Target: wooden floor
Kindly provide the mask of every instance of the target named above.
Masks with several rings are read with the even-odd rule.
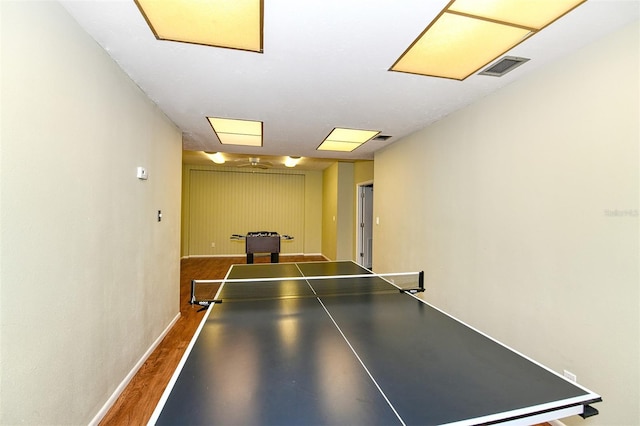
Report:
[[[203,317],[205,312],[200,310],[200,306],[189,305],[191,279],[223,279],[232,264],[246,263],[246,257],[230,257],[228,258],[193,258],[181,260],[180,293],[180,308],[181,316],[159,345],[142,366],[99,425],[142,425],[146,424]],[[320,256],[292,256],[280,255],[280,262],[317,261],[326,259]],[[269,256],[261,257],[255,256],[255,263],[261,263],[271,261]]]
[[[190,292],[190,284],[192,279],[223,279],[232,264],[246,263],[246,259],[242,257],[232,257],[228,258],[200,258],[182,259],[181,264],[180,291],[180,306],[181,316],[159,345],[146,361],[103,419],[99,425],[145,425],[151,416],[165,388],[203,317],[205,312],[200,310],[200,306],[193,306],[189,304]],[[326,260],[319,256],[283,256],[279,257],[281,262],[315,261]],[[264,263],[269,261],[270,257],[255,257],[255,263]]]

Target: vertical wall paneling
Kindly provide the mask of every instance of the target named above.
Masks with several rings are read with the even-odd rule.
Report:
[[[188,242],[190,255],[223,255],[244,253],[244,242],[230,240],[231,234],[243,234],[253,231],[273,231],[293,236],[295,240],[282,242],[281,253],[304,253],[305,207],[305,175],[258,172],[248,172],[217,170],[201,170],[191,169],[190,174],[189,209],[189,235]]]

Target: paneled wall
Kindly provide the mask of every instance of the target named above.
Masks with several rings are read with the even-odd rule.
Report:
[[[244,241],[230,240],[231,233],[242,234],[251,231],[273,231],[293,236],[295,240],[282,242],[282,252],[301,253],[304,239],[304,175],[292,175],[254,172],[250,173],[235,171],[191,170],[190,174],[191,188],[189,200],[191,231],[189,246],[189,253],[223,253],[232,254],[244,252]]]
[[[183,172],[183,256],[219,256],[244,254],[244,241],[232,240],[231,234],[243,234],[253,231],[273,231],[292,236],[293,240],[282,241],[281,254],[317,254],[321,251],[319,239],[321,225],[319,212],[322,201],[322,172],[312,172],[281,170],[247,170],[230,167],[202,166],[184,166]]]

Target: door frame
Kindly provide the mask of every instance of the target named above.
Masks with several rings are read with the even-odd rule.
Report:
[[[356,184],[356,205],[356,254],[356,263],[366,268],[371,269],[372,267],[372,248],[368,258],[369,262],[365,262],[366,258],[365,253],[366,248],[364,240],[367,236],[365,227],[369,226],[369,234],[372,242],[373,238],[373,188],[374,184],[372,179],[369,181],[361,182]],[[365,188],[371,188],[371,203],[366,203],[364,199],[366,192]],[[365,219],[365,213],[367,213],[371,223],[367,224],[362,221]],[[369,212],[364,210],[368,208]]]

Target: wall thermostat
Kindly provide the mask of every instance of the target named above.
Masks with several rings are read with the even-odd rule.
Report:
[[[143,167],[137,167],[137,178],[141,180],[146,180],[148,179],[148,175],[147,170]]]

